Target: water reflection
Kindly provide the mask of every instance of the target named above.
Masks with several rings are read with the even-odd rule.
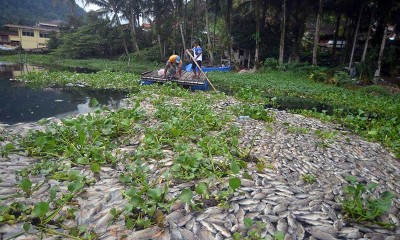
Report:
[[[31,65],[23,66],[0,62],[0,123],[14,124],[20,122],[29,122],[53,116],[64,116],[74,114],[81,114],[93,111],[89,106],[89,102],[91,98],[96,98],[99,103],[113,109],[118,108],[121,100],[126,96],[127,92],[99,89],[96,90],[78,87],[54,88],[34,89],[24,86],[21,82],[10,80],[24,72],[29,71],[41,71],[40,67]]]

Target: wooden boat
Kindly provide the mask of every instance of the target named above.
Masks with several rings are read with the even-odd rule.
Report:
[[[140,83],[143,85],[148,85],[156,83],[161,83],[174,82],[182,86],[187,87],[192,90],[201,90],[205,91],[208,90],[209,84],[207,80],[203,74],[202,75],[201,73],[199,78],[193,78],[193,74],[192,72],[184,71],[182,69],[182,76],[176,79],[171,79],[163,78],[161,75],[160,77],[157,70],[153,70],[155,71],[150,71],[142,73]]]

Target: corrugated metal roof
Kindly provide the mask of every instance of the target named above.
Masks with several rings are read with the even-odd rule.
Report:
[[[56,29],[52,29],[40,27],[34,27],[19,25],[10,24],[6,24],[5,26],[4,24],[4,27],[15,28],[19,28],[33,30],[45,31],[49,32],[53,31],[57,31]]]

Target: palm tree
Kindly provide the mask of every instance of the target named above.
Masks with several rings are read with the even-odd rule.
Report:
[[[92,4],[96,5],[96,6],[100,7],[99,9],[95,11],[97,15],[102,16],[111,16],[112,20],[112,22],[116,25],[120,32],[120,34],[122,38],[123,43],[125,52],[128,56],[129,52],[125,38],[125,35],[122,29],[120,18],[119,14],[121,13],[123,5],[123,2],[119,0],[83,0],[85,1],[85,5]]]
[[[137,37],[136,28],[139,24],[138,22],[139,16],[143,16],[146,10],[146,2],[142,1],[132,0],[124,0],[123,2],[123,6],[121,10],[123,14],[128,20],[131,31],[132,38],[132,42],[136,52],[140,51],[138,44]]]

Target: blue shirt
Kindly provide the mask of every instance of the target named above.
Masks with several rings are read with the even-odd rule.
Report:
[[[199,46],[195,47],[193,47],[192,50],[194,54],[194,59],[197,61],[202,61],[202,48]]]

